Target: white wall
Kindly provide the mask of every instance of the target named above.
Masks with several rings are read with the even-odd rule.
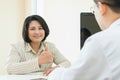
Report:
[[[10,43],[15,42],[19,39],[20,39],[21,30],[22,22],[23,24],[24,12],[25,14],[24,9],[24,0],[0,0],[0,38],[1,36],[0,41],[0,74],[4,74],[6,73],[5,68],[5,63],[7,59],[7,55],[10,48]]]
[[[25,18],[30,15],[38,13],[37,12],[37,0],[25,0]]]
[[[90,0],[38,0],[38,14],[42,16],[47,22],[50,29],[50,34],[48,38],[47,39],[47,40],[52,42],[56,44],[57,47],[63,54],[64,55],[72,62],[74,62],[78,54],[80,54],[80,12],[90,11],[90,8],[91,4]]]

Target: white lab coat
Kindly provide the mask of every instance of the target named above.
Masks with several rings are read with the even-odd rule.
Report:
[[[120,80],[120,19],[118,19],[109,26],[109,28],[103,31],[99,32],[88,38],[84,45],[84,46],[80,52],[80,54],[77,61],[71,67],[66,69],[64,68],[60,68],[56,69],[48,76],[48,80]]]

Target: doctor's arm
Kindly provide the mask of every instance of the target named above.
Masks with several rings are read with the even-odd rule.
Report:
[[[83,48],[84,49],[82,49],[77,61],[69,68],[65,69],[66,68],[58,68],[54,70],[54,71],[49,74],[48,79],[49,80],[103,80],[104,78],[105,77],[109,75],[109,70],[108,63],[106,59],[106,56],[102,53],[104,53],[102,47],[99,43],[95,43],[98,41],[91,40],[93,41],[89,40],[85,43],[85,44]]]

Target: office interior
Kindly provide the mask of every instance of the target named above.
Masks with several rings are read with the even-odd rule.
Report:
[[[80,55],[80,13],[83,12],[91,12],[90,9],[90,8],[92,4],[92,0],[0,0],[0,29],[0,37],[1,35],[0,42],[0,75],[5,74],[7,74],[5,67],[7,59],[7,56],[11,47],[11,44],[16,42],[22,39],[22,31],[23,23],[25,18],[30,15],[37,14],[43,17],[46,21],[50,29],[50,34],[47,39],[47,41],[53,42],[56,46],[66,58],[71,61],[72,64],[76,59],[78,55],[79,53]]]

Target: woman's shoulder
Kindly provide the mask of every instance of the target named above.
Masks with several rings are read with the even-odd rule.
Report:
[[[43,44],[46,45],[46,44],[50,47],[54,47],[56,45],[53,43],[48,41],[44,41]]]
[[[45,41],[44,40],[43,44],[54,45],[54,43],[53,42]]]
[[[11,44],[11,46],[16,47],[24,47],[25,44],[27,44],[23,41],[25,40],[20,40],[16,42]]]

